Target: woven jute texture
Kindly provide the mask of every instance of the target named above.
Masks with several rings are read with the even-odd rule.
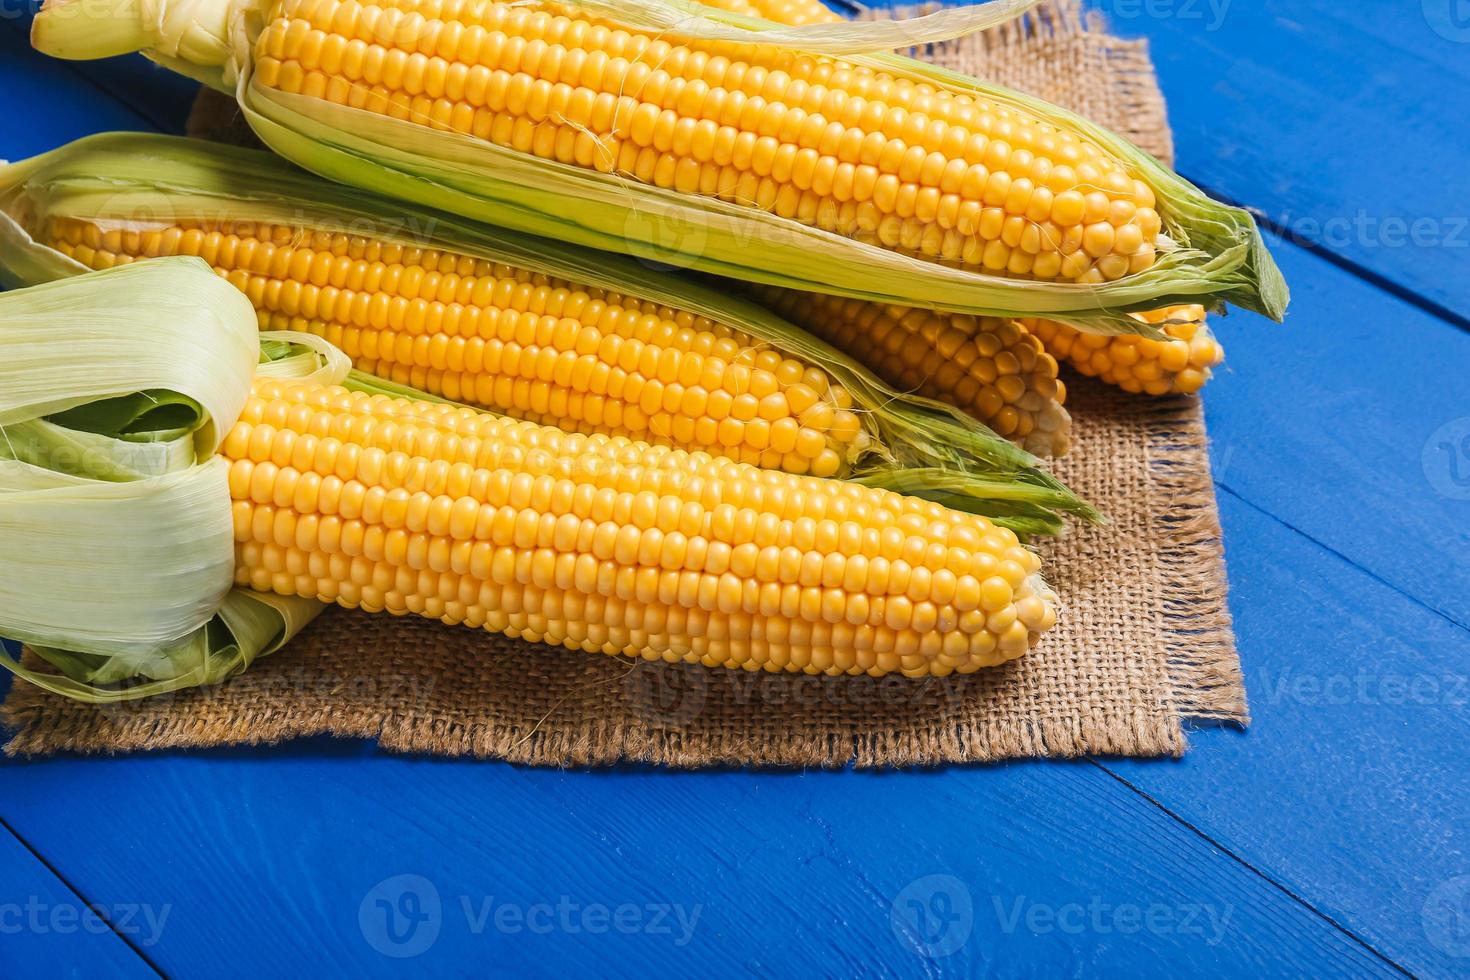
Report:
[[[577,654],[428,622],[330,611],[285,650],[218,688],[102,708],[74,704],[18,682],[0,713],[13,734],[5,749],[15,755],[266,743],[315,734],[374,737],[388,750],[500,758],[528,764],[594,765],[637,760],[682,767],[737,764],[892,766],[1086,754],[1161,755],[1182,753],[1186,718],[1246,723],[1244,694],[1226,603],[1222,552],[1201,411],[1196,399],[1137,399],[1080,378],[1069,378],[1077,427],[1071,456],[1056,466],[1058,474],[1110,516],[1107,526],[1074,529],[1062,539],[1041,545],[1046,573],[1065,603],[1059,627],[1017,663],[968,677],[935,680],[795,677],[643,663]],[[920,54],[1074,108],[1167,159],[1171,150],[1162,101],[1143,44],[1112,38],[1065,0],[1005,29]],[[221,138],[233,136],[226,105],[210,100],[195,113],[194,132]]]

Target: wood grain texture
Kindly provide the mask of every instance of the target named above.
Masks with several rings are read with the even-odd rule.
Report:
[[[1106,767],[1255,868],[1268,869],[1274,880],[1411,971],[1424,976],[1451,975],[1466,968],[1465,952],[1427,907],[1439,896],[1470,896],[1470,801],[1464,789],[1470,782],[1470,677],[1465,670],[1470,638],[1464,629],[1432,613],[1231,493],[1219,500],[1227,539],[1232,598],[1251,700],[1252,724],[1248,733],[1226,730],[1197,734],[1181,762],[1163,767],[1111,759]]]
[[[100,109],[123,114],[103,128],[135,130],[157,130],[180,135],[198,84],[157,66],[138,55],[81,63],[63,62],[44,57],[31,49],[28,41],[32,11],[40,6],[36,0],[5,0],[0,7],[0,77],[5,83],[2,90],[17,98],[45,99],[57,84],[65,90],[75,88],[74,83],[60,81],[63,73],[83,82],[83,88]],[[56,113],[53,124],[77,123],[91,114],[86,110],[80,113]],[[85,130],[38,145],[36,153],[95,130]],[[8,3],[24,7],[15,16]]]
[[[109,919],[137,941],[153,943],[167,933],[168,913],[154,909],[151,918],[135,903],[83,898],[71,890],[4,827],[0,825],[0,977],[156,977],[154,970],[108,925]]]
[[[1470,201],[1463,161],[1470,157],[1470,129],[1464,125],[1464,107],[1470,104],[1470,24],[1457,0],[1410,0],[1402,4],[1344,3],[1334,0],[1100,0],[1114,30],[1125,36],[1148,36],[1174,129],[1178,170],[1192,180],[1239,203],[1263,210],[1271,221],[1416,295],[1470,318]]]
[[[1294,292],[1292,318],[1282,327],[1246,313],[1219,320],[1218,332],[1227,351],[1227,362],[1206,391],[1206,419],[1211,438],[1215,481],[1457,622],[1470,625],[1470,454],[1459,441],[1470,434],[1470,404],[1463,383],[1470,371],[1470,336],[1366,283],[1311,252],[1289,246],[1272,236],[1270,241]],[[1457,455],[1464,485],[1457,487],[1443,453],[1446,441]]]
[[[0,159],[16,160],[45,152],[84,135],[107,130],[147,130],[153,128],[144,117],[106,95],[70,66],[33,53],[15,21],[0,18],[0,89],[7,101],[6,119],[0,120]]]
[[[907,977],[938,970],[1023,975],[1165,969],[1217,975],[1256,974],[1283,963],[1302,973],[1387,973],[1387,965],[1294,900],[1092,766],[1031,764],[893,774],[573,772],[377,757],[352,744],[297,745],[262,761],[250,753],[62,762],[0,768],[5,811],[49,852],[64,854],[83,888],[176,905],[158,962],[167,974],[194,975],[218,966],[218,948],[230,949],[230,973],[275,975],[302,961],[350,972],[377,972],[390,965],[372,945],[377,926],[360,927],[364,902],[382,897],[384,880],[408,874],[430,881],[441,904],[438,938],[411,965],[433,974],[485,963],[508,975],[562,975],[597,959],[621,975],[657,975],[692,965],[782,976],[853,973],[875,965]],[[113,840],[158,842],[167,854],[80,860],[90,829],[85,802],[93,798],[128,800],[109,817]],[[956,951],[937,960],[914,954],[891,920],[916,894],[938,940],[965,939]],[[639,905],[641,931],[599,933],[582,924],[587,907]],[[528,925],[475,928],[486,901],[527,911]],[[571,926],[531,934],[538,904],[577,906]],[[650,904],[676,910],[654,933]],[[938,874],[945,898],[914,883]],[[944,933],[936,925],[942,911],[962,916]]]

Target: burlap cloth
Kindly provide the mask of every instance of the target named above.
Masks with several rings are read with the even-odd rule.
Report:
[[[285,650],[218,688],[102,708],[71,703],[18,681],[0,711],[0,721],[13,730],[7,753],[97,752],[264,743],[320,733],[373,738],[390,750],[499,758],[530,764],[583,765],[633,760],[685,767],[738,764],[891,766],[1086,754],[1165,755],[1184,751],[1184,719],[1246,722],[1244,692],[1228,614],[1221,543],[1200,404],[1193,398],[1145,400],[1072,376],[1070,407],[1078,424],[1071,455],[1055,467],[1061,477],[1111,517],[1105,527],[1079,528],[1042,547],[1045,571],[1065,603],[1060,625],[1029,654],[1011,665],[961,679],[811,678],[660,665],[578,654],[428,622],[336,610],[328,613]],[[1021,23],[922,54],[1076,109],[1168,160],[1171,149],[1164,108],[1144,43],[1111,38],[1071,0],[1057,0]],[[216,137],[233,136],[228,104],[212,97],[197,106],[191,131]]]

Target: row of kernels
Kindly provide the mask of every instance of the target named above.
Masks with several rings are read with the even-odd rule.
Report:
[[[537,465],[563,468],[567,459],[575,461],[575,472],[588,472],[592,463],[638,467],[656,477],[684,479],[697,475],[716,504],[722,487],[737,487],[761,508],[814,507],[819,516],[898,513],[907,518],[954,525],[968,533],[997,533],[1015,540],[1011,532],[993,527],[985,518],[953,511],[934,502],[849,483],[836,483],[769,470],[754,469],[696,452],[690,453],[602,435],[586,436],[501,418],[464,407],[357,393],[298,382],[257,378],[254,397],[242,412],[243,421],[295,427],[307,425],[338,427],[335,415],[355,417],[348,425],[397,420],[463,439],[471,436],[481,457],[502,466]],[[384,438],[381,431],[371,437]]]
[[[685,352],[756,370],[746,386],[743,371],[734,371],[732,394],[754,389],[761,396],[776,386],[803,384],[842,405],[845,394],[822,369],[784,356],[751,337],[708,318],[641,300],[451,253],[405,247],[372,262],[345,252],[365,252],[372,240],[280,226],[261,226],[276,238],[310,242],[259,255],[259,262],[231,248],[208,246],[221,232],[189,229],[204,238],[192,244],[187,239],[160,246],[157,240],[180,229],[146,232],[101,231],[95,223],[58,218],[49,227],[50,243],[67,251],[84,244],[94,253],[76,256],[88,264],[122,262],[119,251],[131,255],[192,254],[205,258],[261,308],[285,314],[395,330],[510,339],[582,350],[592,343],[574,324],[594,328],[589,336],[608,348],[603,356],[617,358],[622,341],[632,342],[632,359],[638,360],[642,345],[651,345],[665,357],[657,372],[663,382],[702,375],[703,360],[682,363],[665,352]],[[226,234],[225,244],[247,240]],[[270,284],[261,277],[285,280]]]
[[[936,575],[942,584],[955,576],[1000,577],[1017,588],[1038,566],[1034,555],[998,534],[961,536],[954,527],[916,525],[904,519],[880,528],[847,521],[784,518],[728,503],[713,505],[647,490],[635,492],[547,477],[535,482],[528,475],[518,495],[517,480],[502,473],[443,476],[476,481],[474,496],[407,489],[407,474],[391,475],[394,454],[367,449],[359,454],[342,453],[331,471],[301,470],[264,459],[233,457],[229,482],[235,499],[346,519],[424,530],[527,547],[565,542],[566,527],[556,531],[557,522],[567,518],[583,522],[576,535],[595,535],[601,525],[680,534],[685,538],[706,541],[718,554],[747,556],[752,574],[777,562],[790,563],[808,552],[841,553],[887,577],[891,566],[904,583],[913,575],[926,584]],[[236,429],[226,451],[257,452],[263,426],[247,434]],[[358,475],[378,478],[370,483],[354,478]],[[831,559],[840,569],[847,558]]]
[[[316,512],[317,501],[302,502],[302,489],[285,470],[267,475],[290,486],[259,486],[266,469],[236,466],[234,515],[236,539],[370,559],[435,571],[453,570],[496,582],[556,583],[565,588],[652,597],[740,609],[792,616],[858,616],[857,622],[886,622],[938,615],[941,629],[957,628],[957,615],[978,609],[998,622],[1012,615],[1006,611],[1026,590],[1026,577],[1012,583],[994,560],[971,563],[973,571],[988,577],[911,565],[903,560],[772,546],[741,545],[736,548],[698,536],[623,523],[482,507],[469,498],[453,499],[398,491],[362,493],[345,514]],[[287,501],[278,505],[253,501],[250,495]]]
[[[1000,176],[988,194],[1014,212],[1042,217],[1041,208],[1032,198],[1055,199],[1058,217],[1069,221],[1089,219],[1089,244],[1094,251],[1102,251],[1106,235],[1103,226],[1107,224],[1131,229],[1116,239],[1117,254],[1132,255],[1139,251],[1133,240],[1142,228],[1145,242],[1151,237],[1147,231],[1149,221],[1142,213],[1152,208],[1152,193],[1146,186],[1124,175],[1116,165],[1108,165],[1097,152],[1085,153],[1076,148],[1084,145],[1068,134],[1058,133],[1050,127],[1020,118],[1016,111],[1002,106],[990,106],[982,110],[961,100],[950,100],[970,115],[970,121],[979,126],[990,126],[1005,137],[992,139],[985,149],[971,154],[978,158],[971,163],[988,167],[986,182],[992,176]],[[922,112],[907,113],[899,106],[880,114],[858,111],[850,121],[879,127],[873,135],[884,138],[883,146],[872,144],[870,152],[905,158],[911,155],[892,141],[921,137],[926,130],[944,131],[942,126],[925,126],[927,119]],[[952,165],[966,159],[959,155],[966,152],[963,146],[946,147],[948,154],[938,151],[942,141],[915,156],[909,166],[918,168],[917,177],[933,186],[946,185],[957,189],[965,183],[961,171]],[[664,95],[666,104],[660,107],[645,101],[645,106],[676,111],[680,116],[674,121],[683,127],[695,108],[686,98],[681,105],[680,92],[664,91],[681,88],[683,80],[669,79],[668,85],[661,76],[655,93],[642,83],[631,89],[646,99],[655,94]],[[910,88],[890,80],[870,79],[860,73],[839,80],[859,85],[871,83],[880,85],[879,94],[891,94],[896,91],[908,92]],[[523,109],[566,103],[564,108],[572,106],[575,101],[570,94],[557,99],[548,95],[529,100]],[[760,93],[765,83],[750,97],[764,100],[752,118],[756,129],[760,129],[759,117],[768,109],[778,109]],[[1061,162],[1053,167],[1050,160],[1023,147],[1034,143],[1038,147],[1054,151]],[[629,91],[628,78],[610,78],[611,90],[621,93]],[[849,146],[863,142],[855,136],[837,140],[833,150],[845,143]],[[970,174],[969,185],[976,189],[981,183],[978,172]],[[932,109],[933,96],[921,95],[925,105]],[[515,62],[512,71],[536,67]],[[809,116],[814,114],[797,105],[789,108]],[[1123,212],[1138,212],[1140,225],[1134,226],[1132,215]],[[772,124],[763,128],[780,132],[782,127]],[[426,97],[423,104],[432,107],[435,101]],[[575,124],[586,127],[588,120],[578,119]],[[847,94],[837,91],[838,100],[847,99]],[[912,148],[918,152],[926,147],[916,143]],[[835,135],[827,137],[827,144],[832,145]],[[551,79],[537,79],[551,86]],[[813,132],[823,128],[815,125],[809,129]],[[919,167],[920,156],[928,161]],[[666,68],[655,74],[667,75]],[[698,81],[707,90],[710,84]],[[782,112],[782,120],[791,114]],[[1022,147],[1012,152],[1012,145]],[[987,138],[977,133],[980,141]]]
[[[312,27],[369,44],[390,45],[447,63],[494,68],[548,82],[605,86],[605,91],[628,92],[692,116],[695,106],[678,98],[684,89],[669,90],[674,83],[699,82],[702,87],[785,104],[808,113],[823,113],[892,138],[918,140],[931,133],[933,150],[955,158],[964,152],[964,142],[933,124],[954,123],[982,134],[993,131],[1006,149],[1055,155],[1064,165],[1106,160],[1101,151],[1069,134],[1030,118],[1014,106],[983,102],[877,72],[779,49],[747,47],[749,58],[710,57],[702,44],[671,44],[620,31],[585,37],[586,23],[566,18],[543,19],[536,37],[517,36],[516,16],[502,9],[485,8],[491,19],[450,33],[463,44],[444,46],[443,26],[432,15],[414,20],[412,30],[384,32],[358,20],[397,19],[389,7],[367,8],[350,1],[346,3],[285,4],[261,43],[261,54],[279,60],[298,56]],[[422,66],[410,70],[402,63],[395,66],[398,82],[415,81],[431,74]],[[1080,175],[1083,184],[1106,178],[1100,171],[1095,177]],[[971,149],[977,160],[985,148],[983,141]],[[783,63],[787,70],[762,63]]]
[[[1054,196],[1051,190],[976,163],[962,176],[940,179],[953,169],[936,153],[903,156],[902,166],[888,158],[902,149],[902,141],[890,141],[874,165],[819,154],[819,150],[703,120],[710,129],[701,142],[698,122],[665,109],[649,127],[636,125],[646,115],[634,110],[626,139],[611,133],[600,143],[596,160],[588,131],[598,120],[569,119],[559,112],[542,119],[521,115],[513,104],[507,111],[478,108],[461,116],[453,99],[421,97],[396,101],[385,87],[374,104],[361,92],[347,104],[470,134],[543,157],[625,173],[645,183],[733,200],[834,230],[816,219],[820,202],[829,195],[844,203],[871,204],[877,213],[958,234],[953,245],[927,245],[921,228],[904,234],[904,222],[890,223],[878,235],[883,244],[1039,278],[1114,279],[1152,264],[1159,219],[1155,211],[1096,189],[1088,192],[1069,185],[1077,179],[1066,175],[1052,183],[1069,188]],[[325,76],[308,72],[298,80],[276,77],[281,65],[267,61],[261,70],[266,83],[298,91],[327,97]],[[1063,254],[1037,268],[1026,257],[1059,251]],[[1146,188],[1136,181],[1135,196],[1144,200]],[[1111,186],[1121,185],[1125,178],[1103,178]],[[1068,233],[1075,231],[1077,240],[1068,247]]]
[[[1197,392],[1211,377],[1212,369],[1224,361],[1224,350],[1207,325],[1204,309],[1198,305],[1184,305],[1133,315],[1139,319],[1160,326],[1170,339],[1160,340],[1131,335],[1111,336],[1084,333],[1051,321],[1026,321],[1050,350],[1084,374],[1118,386],[1129,392],[1156,395]]]
[[[722,520],[735,528],[743,506],[753,534],[755,513],[777,507],[776,516],[793,518],[800,534],[836,536],[844,522],[864,535],[885,535],[889,549],[905,535],[929,535],[957,548],[980,548],[985,541],[1024,564],[1035,560],[1010,532],[976,516],[949,511],[936,504],[876,489],[767,472],[704,456],[705,462],[676,453],[637,455],[628,463],[599,454],[581,438],[558,433],[561,440],[581,442],[582,453],[566,458],[526,448],[500,437],[507,424],[495,419],[486,439],[463,439],[451,430],[425,428],[413,417],[357,415],[343,409],[316,409],[287,401],[267,402],[252,398],[226,440],[226,453],[234,458],[300,464],[347,479],[360,477],[371,483],[394,478],[403,461],[416,452],[433,461],[437,452],[448,462],[498,468],[495,494],[508,495],[514,486],[523,486],[517,493],[543,495],[549,508],[556,478],[632,494],[645,489],[680,494],[715,511],[714,533],[723,536]],[[694,459],[694,467],[665,468],[662,462]],[[526,472],[511,476],[508,467],[527,467]]]
[[[789,644],[793,654],[826,647],[850,657],[860,651],[898,654],[914,670],[942,658],[952,666],[968,657],[986,657],[999,650],[1006,658],[1024,653],[1036,633],[1015,617],[993,632],[984,618],[970,618],[974,633],[890,626],[883,624],[815,621],[665,604],[514,583],[497,584],[451,573],[414,572],[382,563],[248,543],[239,546],[237,579],[249,586],[400,613],[413,612],[455,622],[479,620],[492,628],[498,614],[528,614],[568,623],[564,635],[595,636],[595,626],[627,629],[645,636],[629,635],[627,653],[655,652],[669,644],[665,632],[683,636],[690,647],[711,639],[740,641],[757,636]],[[527,620],[527,627],[555,628]]]
[[[511,380],[492,376],[502,372],[547,382],[564,374],[572,388],[638,401],[643,415],[659,416],[652,404],[668,405],[677,393],[687,420],[633,418],[608,422],[610,428],[677,438],[674,427],[721,428],[706,445],[747,446],[759,451],[771,448],[819,463],[799,466],[799,471],[827,477],[841,471],[849,447],[863,435],[857,415],[821,402],[807,381],[823,386],[825,396],[842,402],[846,393],[822,372],[770,350],[742,347],[731,337],[702,333],[694,342],[692,328],[629,310],[618,316],[616,307],[595,302],[581,308],[602,320],[642,320],[644,335],[654,334],[648,322],[669,324],[657,337],[673,337],[717,356],[688,354],[580,326],[571,319],[465,307],[450,307],[388,297],[251,277],[235,271],[227,276],[262,312],[262,328],[302,330],[324,336],[354,358],[452,372],[487,373],[462,395],[506,411],[528,407],[493,395]],[[536,340],[577,350],[595,350],[598,359],[565,354],[550,360],[550,348],[526,351],[514,343],[502,345],[501,339]],[[104,268],[123,258],[58,241],[57,245],[93,267]],[[327,316],[383,330],[363,332],[301,318],[296,313]],[[488,341],[455,335],[463,322],[493,337]],[[760,421],[775,423],[790,416],[801,416],[799,426],[778,425],[768,438]],[[606,368],[600,361],[613,361],[657,375],[652,380],[620,368]],[[462,391],[433,391],[457,399]],[[549,404],[534,410],[543,415],[553,410]],[[584,390],[575,383],[580,377],[591,385]],[[676,378],[694,381],[687,389]],[[400,325],[404,334],[385,332]],[[283,311],[284,320],[265,310]]]

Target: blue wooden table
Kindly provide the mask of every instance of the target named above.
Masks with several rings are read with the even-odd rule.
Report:
[[[1249,731],[1201,729],[1183,761],[1032,762],[908,773],[560,771],[384,755],[368,743],[322,740],[269,749],[0,764],[0,976],[409,973],[553,976],[595,966],[621,976],[663,971],[801,976],[857,973],[1038,975],[1238,973],[1470,975],[1470,723],[1470,334],[1470,15],[1463,0],[1404,0],[1391,6],[1323,0],[1103,0],[1117,32],[1150,38],[1170,106],[1181,172],[1218,196],[1260,209],[1295,298],[1285,327],[1237,314],[1219,328],[1231,358],[1206,397],[1236,620],[1255,722]],[[0,7],[0,157],[20,158],[105,128],[179,130],[191,95],[188,85],[133,60],[76,67],[30,55],[21,0]]]

